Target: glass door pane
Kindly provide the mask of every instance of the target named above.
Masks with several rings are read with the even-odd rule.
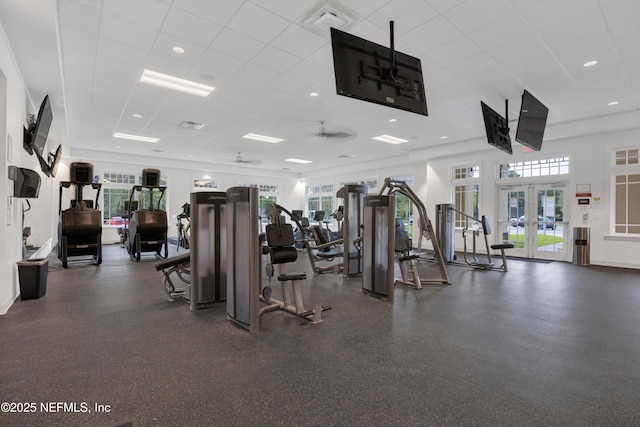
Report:
[[[536,196],[536,207],[537,215],[532,222],[532,227],[536,234],[536,241],[534,245],[534,257],[545,259],[564,259],[567,251],[569,242],[568,229],[565,224],[564,219],[565,215],[564,193],[565,185],[544,185],[538,184],[535,189]]]

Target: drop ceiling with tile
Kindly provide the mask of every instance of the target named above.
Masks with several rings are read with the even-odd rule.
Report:
[[[619,115],[618,128],[638,127],[636,112],[640,105],[640,2],[634,0],[296,0],[114,0],[4,1],[0,1],[0,18],[35,105],[49,93],[54,107],[54,137],[62,141],[67,155],[100,158],[108,153],[199,161],[214,165],[233,163],[240,152],[246,159],[259,159],[263,163],[240,166],[274,171],[289,170],[302,174],[334,167],[393,158],[403,159],[416,152],[445,144],[454,149],[459,142],[478,140],[478,149],[485,149],[480,99],[502,113],[505,99],[510,101],[509,116],[517,117],[522,90],[527,89],[549,107],[548,130],[583,120]],[[336,95],[330,37],[320,14],[328,12],[349,23],[343,31],[389,46],[389,21],[394,20],[396,50],[421,59],[427,93],[428,117]],[[146,69],[216,87],[212,94],[204,98],[153,86],[138,81]],[[156,143],[128,141],[112,137],[116,132],[158,138]],[[275,144],[241,138],[249,132],[283,139]],[[384,133],[409,141],[395,145],[371,139]],[[307,164],[285,162],[287,157],[314,161]],[[594,67],[584,67],[586,61],[598,61]],[[342,137],[322,136],[320,121],[326,133]]]

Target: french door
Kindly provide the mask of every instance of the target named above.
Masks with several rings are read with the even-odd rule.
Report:
[[[514,249],[509,250],[510,255],[530,258],[556,260],[567,260],[571,250],[570,245],[569,223],[564,220],[569,218],[565,203],[566,183],[534,183],[517,185],[498,186],[499,197],[498,218],[499,229],[502,233],[502,240],[507,240],[515,245]]]

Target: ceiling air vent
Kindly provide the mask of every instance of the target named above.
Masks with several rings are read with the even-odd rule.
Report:
[[[178,126],[182,128],[189,128],[197,130],[201,130],[204,126],[204,124],[194,122],[190,121],[182,121]]]
[[[353,25],[359,18],[355,13],[337,1],[323,1],[316,3],[298,22],[307,29],[326,38],[330,37],[330,28],[332,27],[340,30],[344,30]]]

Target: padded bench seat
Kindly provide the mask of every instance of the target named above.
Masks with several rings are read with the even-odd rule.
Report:
[[[190,253],[186,253],[180,255],[158,261],[154,263],[155,267],[157,271],[163,270],[169,268],[183,264],[186,264],[190,262]]]

